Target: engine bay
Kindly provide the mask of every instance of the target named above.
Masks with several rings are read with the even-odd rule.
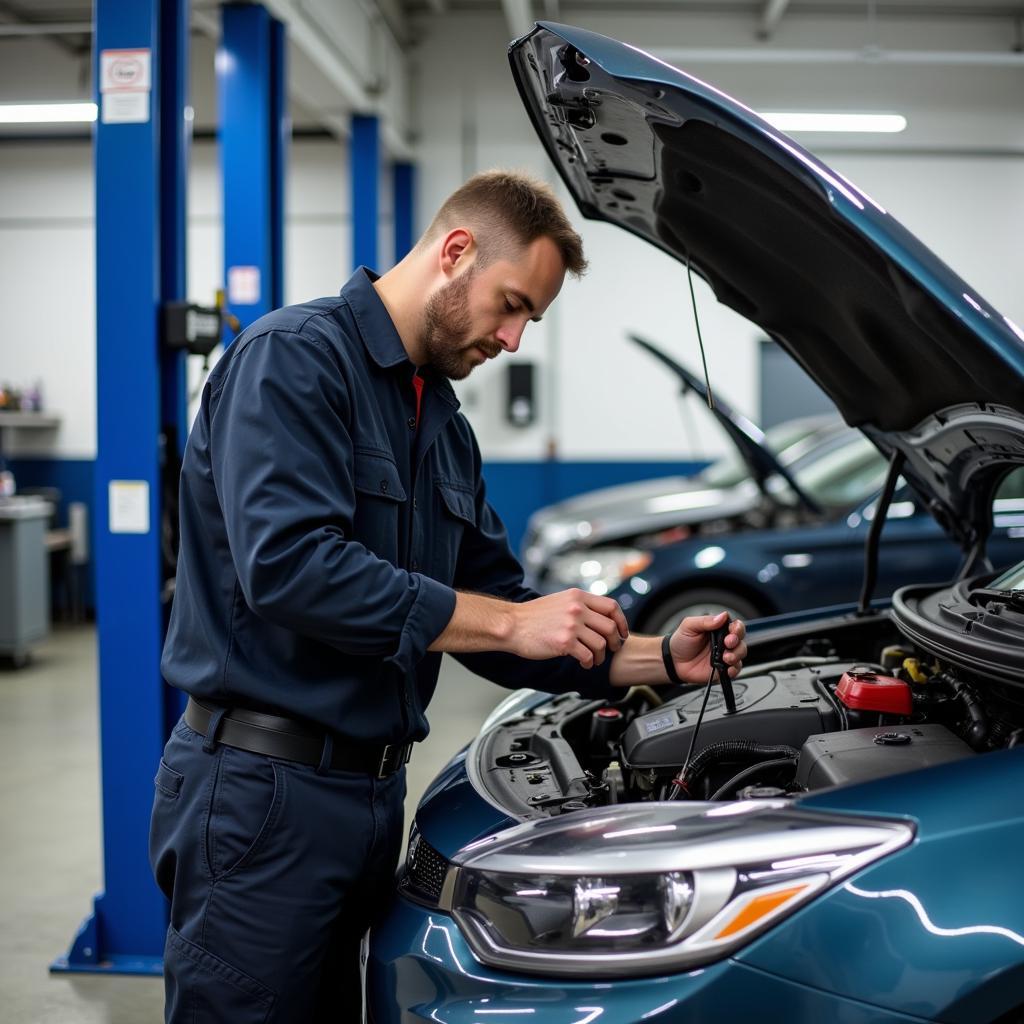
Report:
[[[752,640],[746,668],[734,682],[736,711],[730,714],[717,681],[706,695],[704,686],[631,688],[618,700],[588,700],[574,693],[554,697],[482,734],[471,752],[477,780],[495,805],[525,820],[597,806],[655,800],[722,800],[795,797],[821,788],[859,783],[972,757],[1024,742],[1024,700],[1018,687],[966,668],[907,641],[889,612],[862,619],[840,619],[808,641],[806,630]]]

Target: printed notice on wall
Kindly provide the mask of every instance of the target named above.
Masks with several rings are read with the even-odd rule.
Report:
[[[151,78],[151,51],[146,49],[101,50],[100,71],[101,111],[101,123],[144,123],[150,120]]]
[[[149,485],[147,481],[125,480],[111,480],[109,484],[109,528],[111,533],[147,534],[150,529],[150,510]]]
[[[118,123],[145,123],[149,121],[149,114],[150,92],[125,92],[123,93],[107,93],[102,95],[101,120],[103,124]]]
[[[233,305],[254,305],[260,302],[261,285],[260,270],[259,266],[231,266],[228,270],[228,302]]]

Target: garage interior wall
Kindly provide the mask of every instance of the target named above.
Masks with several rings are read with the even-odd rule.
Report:
[[[517,542],[530,509],[588,487],[694,468],[725,449],[719,431],[695,402],[683,415],[674,379],[625,340],[627,330],[644,334],[696,370],[700,364],[684,268],[615,227],[582,221],[571,207],[592,266],[582,283],[569,281],[543,323],[529,327],[520,353],[484,366],[456,387],[485,453],[490,493]],[[820,108],[900,111],[911,121],[907,134],[891,141],[861,136],[838,149],[834,137],[799,138],[896,216],[1002,312],[1024,324],[1024,295],[1019,288],[1020,238],[1024,236],[1024,120],[1019,116],[1024,70],[995,68],[724,65],[691,69],[757,109],[805,109],[810,96]],[[9,436],[6,447],[21,486],[44,482],[60,487],[66,500],[91,500],[96,437],[92,177],[90,143],[74,141],[0,144],[0,302],[5,313],[0,374],[17,385],[43,380],[47,407],[63,419],[55,436]],[[505,56],[509,28],[498,14],[455,12],[419,21],[419,42],[411,51],[419,176],[417,215],[420,230],[446,195],[468,175],[493,166],[517,167],[556,182],[517,98]],[[333,138],[295,138],[289,156],[286,238],[286,302],[337,292],[352,269],[346,144]],[[758,329],[717,304],[699,280],[697,296],[713,389],[755,420],[758,415]],[[193,145],[189,191],[189,295],[194,301],[210,302],[222,280],[221,186],[215,141],[199,138]],[[644,47],[737,45],[724,19],[606,15],[577,19],[579,23]],[[882,41],[889,48],[953,49],[951,38],[993,51],[1007,48],[1003,25],[940,19],[933,23],[885,21]],[[780,47],[860,47],[866,39],[864,22],[786,18],[775,41]],[[537,366],[538,416],[532,426],[514,429],[505,418],[508,362],[527,361]],[[26,68],[0,72],[5,100],[57,98],[68,83],[44,82]],[[385,166],[380,192],[382,270],[392,258],[390,187]],[[198,92],[210,92],[212,48],[202,44],[192,55]],[[21,72],[16,94],[6,87]]]

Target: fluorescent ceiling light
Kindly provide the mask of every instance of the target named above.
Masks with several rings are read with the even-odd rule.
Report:
[[[787,132],[846,132],[895,133],[904,131],[908,123],[903,115],[896,114],[837,113],[801,112],[768,112],[760,115],[779,130]]]
[[[68,103],[0,104],[0,124],[59,123],[82,122],[94,122],[97,117],[96,103],[88,102]]]

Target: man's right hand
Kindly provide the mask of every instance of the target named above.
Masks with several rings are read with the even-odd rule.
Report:
[[[429,650],[456,653],[503,651],[534,661],[570,655],[587,669],[603,663],[608,652],[619,651],[628,635],[628,626],[619,605],[611,598],[594,595],[579,589],[572,589],[520,603],[506,601],[485,595],[457,592],[455,610],[447,627],[430,646]]]
[[[607,652],[615,653],[620,649],[629,633],[625,618],[617,602],[610,598],[595,595],[579,589],[570,589],[511,606],[514,624],[509,646],[511,652],[528,659],[540,660],[563,656],[573,656],[585,669],[604,663]]]

